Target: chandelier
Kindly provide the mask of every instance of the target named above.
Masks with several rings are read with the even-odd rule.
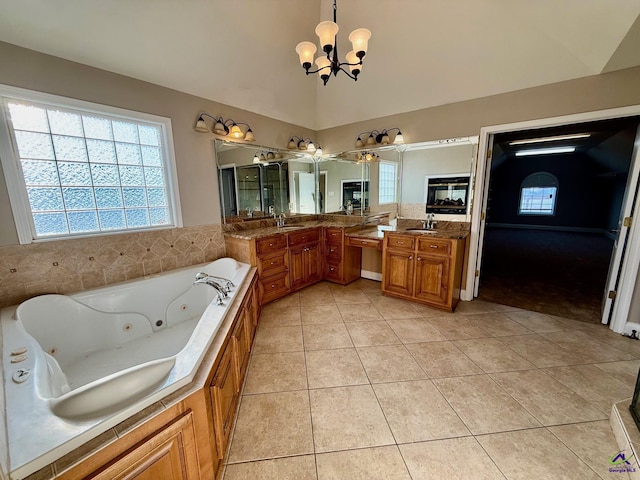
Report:
[[[345,55],[346,62],[340,62],[338,58],[337,35],[339,28],[337,24],[337,11],[336,0],[333,1],[333,21],[323,21],[318,24],[315,31],[319,38],[321,48],[325,55],[321,55],[315,61],[317,70],[310,70],[317,48],[312,42],[306,41],[300,42],[295,49],[299,56],[300,62],[307,75],[318,73],[325,86],[332,74],[337,77],[338,72],[342,71],[356,82],[362,67],[362,59],[366,54],[369,40],[371,36],[370,30],[363,28],[355,29],[348,37],[354,48]],[[349,67],[350,72],[344,69],[345,65]]]

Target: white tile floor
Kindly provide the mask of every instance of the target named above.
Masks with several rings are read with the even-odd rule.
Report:
[[[378,282],[361,279],[346,287],[321,282],[264,307],[260,321],[224,475],[224,480],[253,479],[267,480],[392,479],[623,479],[628,475],[609,472],[609,457],[618,451],[608,420],[612,403],[631,397],[640,363],[640,343],[612,333],[605,327],[478,301],[460,303],[454,314],[381,295]]]

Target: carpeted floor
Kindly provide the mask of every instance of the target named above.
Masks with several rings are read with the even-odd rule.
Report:
[[[598,234],[495,228],[488,227],[485,234],[482,268],[480,277],[479,298],[488,301],[592,323],[600,323],[600,309],[614,240]]]

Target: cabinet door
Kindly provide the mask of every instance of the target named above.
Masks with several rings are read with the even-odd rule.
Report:
[[[444,305],[448,305],[448,285],[450,262],[450,257],[436,256],[430,256],[418,254],[416,261],[415,294],[415,298],[434,303]]]
[[[239,396],[238,392],[239,390],[234,362],[233,349],[233,340],[228,344],[218,366],[211,385],[211,395],[213,403],[214,421],[216,433],[216,438],[219,452],[224,456],[233,424],[237,402]]]
[[[255,295],[255,290],[253,285],[248,293],[246,305],[245,325],[247,329],[247,334],[248,346],[249,350],[251,350],[253,343],[254,338],[257,327],[257,315]]]
[[[94,480],[195,480],[200,478],[196,448],[192,412],[189,412],[159,432],[155,434],[95,475],[91,475],[87,478]]]
[[[305,277],[305,284],[310,284],[322,279],[322,260],[320,248],[320,244],[316,243],[307,246],[303,251],[306,268]]]
[[[305,256],[304,254],[305,246],[290,247],[289,271],[290,275],[290,287],[292,291],[300,288],[305,285]]]
[[[386,250],[384,255],[383,270],[383,281],[382,290],[390,292],[400,294],[407,296],[412,296],[413,290],[414,258],[414,253],[410,252],[390,250]]]
[[[235,343],[234,348],[236,369],[236,373],[238,381],[238,386],[242,385],[249,359],[249,343],[247,325],[247,320],[249,320],[247,313],[248,311],[246,305],[239,312],[232,330],[232,339]]]

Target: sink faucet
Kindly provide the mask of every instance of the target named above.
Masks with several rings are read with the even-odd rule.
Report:
[[[209,276],[209,275],[203,272],[199,272],[196,276],[196,278],[193,285],[208,285],[215,289],[217,293],[217,297],[216,301],[217,305],[223,305],[223,300],[227,295],[227,290],[221,285],[216,281],[216,277]]]
[[[436,216],[432,213],[428,214],[427,215],[427,219],[426,221],[422,221],[423,228],[429,230],[431,230],[435,228],[434,221],[434,216]]]
[[[278,217],[276,221],[277,228],[278,227],[284,227],[285,225],[285,219],[286,217],[284,213],[281,213]],[[275,214],[274,215],[275,217]]]
[[[247,211],[247,217],[251,218],[253,217],[253,213],[250,206],[249,208],[248,206]]]

